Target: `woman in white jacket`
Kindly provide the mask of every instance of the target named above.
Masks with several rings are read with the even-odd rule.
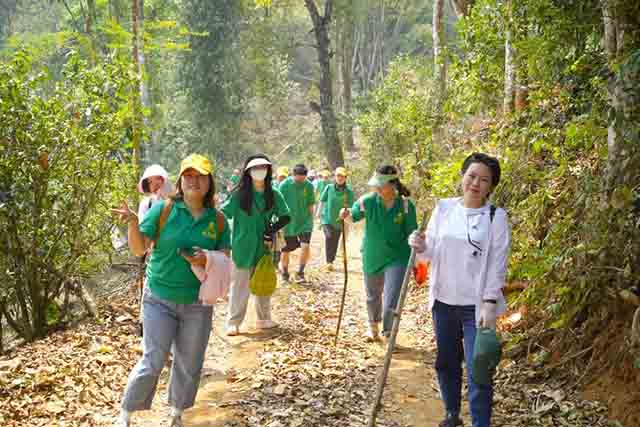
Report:
[[[435,364],[442,396],[447,413],[439,427],[457,427],[463,425],[460,417],[463,358],[467,367],[470,406],[473,427],[489,427],[491,422],[493,386],[476,384],[471,374],[474,343],[478,326],[496,329],[496,316],[505,311],[506,306],[502,291],[505,280],[511,236],[507,214],[503,209],[495,208],[489,201],[489,196],[500,181],[500,166],[497,159],[481,153],[473,153],[464,162],[461,168],[463,197],[439,200],[433,212],[425,235],[415,232],[409,237],[409,244],[416,250],[418,259],[427,260],[431,263],[429,294],[429,306],[432,311],[437,345],[437,359]]]

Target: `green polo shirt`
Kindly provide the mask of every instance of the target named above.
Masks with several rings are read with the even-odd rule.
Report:
[[[330,225],[338,229],[342,229],[342,223],[339,219],[339,213],[341,209],[350,207],[354,201],[354,194],[350,186],[346,185],[340,190],[336,184],[329,184],[324,190],[319,200],[323,203],[322,210],[322,225]]]
[[[237,268],[250,269],[256,266],[265,252],[264,242],[263,238],[266,226],[274,217],[278,218],[289,215],[289,209],[281,194],[278,190],[273,190],[274,204],[270,210],[266,211],[266,205],[264,193],[255,191],[250,215],[240,207],[239,193],[235,191],[224,204],[221,209],[226,216],[233,221],[232,246],[232,259]]]
[[[293,177],[289,177],[280,184],[279,189],[291,213],[291,221],[284,229],[285,236],[297,236],[304,233],[311,233],[313,230],[313,215],[310,211],[309,207],[315,204],[315,199],[313,185],[307,180],[301,183],[296,183]]]
[[[330,180],[322,180],[318,179],[311,185],[313,185],[315,190],[316,198],[319,198],[322,194],[323,193],[325,188],[330,184]]]
[[[218,232],[216,209],[212,208],[206,209],[200,218],[195,220],[183,201],[175,201],[149,259],[146,272],[149,286],[154,295],[178,304],[194,304],[197,300],[200,286],[200,282],[192,271],[189,263],[178,253],[178,249],[190,249],[194,247],[210,250],[221,250],[230,248],[230,228],[225,220],[223,233]],[[153,205],[140,225],[140,231],[148,238],[155,239],[160,215],[165,204],[164,200]]]
[[[410,248],[407,241],[410,234],[418,228],[417,224],[415,207],[412,201],[407,200],[407,213],[405,213],[405,203],[399,195],[390,210],[385,207],[381,198],[377,193],[369,193],[354,203],[351,212],[354,223],[366,218],[365,232],[361,250],[363,257],[363,269],[366,274],[378,274],[388,267],[407,263],[410,257]],[[364,213],[361,208],[361,204],[364,205]]]

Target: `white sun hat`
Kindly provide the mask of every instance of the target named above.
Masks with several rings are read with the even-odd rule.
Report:
[[[246,165],[245,171],[258,166],[262,166],[267,165],[265,166],[270,166],[273,164],[264,158],[257,158],[252,160]]]

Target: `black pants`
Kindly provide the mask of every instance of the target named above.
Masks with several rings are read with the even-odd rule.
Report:
[[[342,230],[338,229],[331,225],[323,224],[323,229],[325,236],[325,243],[326,263],[333,263],[335,259]]]

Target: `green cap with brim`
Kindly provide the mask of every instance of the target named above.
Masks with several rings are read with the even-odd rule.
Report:
[[[376,172],[371,178],[368,183],[369,186],[374,187],[381,187],[385,184],[393,180],[398,178],[398,174],[380,174]]]

